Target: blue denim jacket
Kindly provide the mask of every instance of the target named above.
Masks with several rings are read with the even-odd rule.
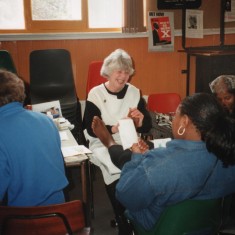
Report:
[[[132,160],[126,163],[122,170],[121,177],[116,188],[116,197],[127,209],[128,216],[141,225],[148,231],[154,226],[165,207],[190,198],[199,199],[209,199],[221,197],[229,194],[235,192],[235,166],[224,168],[221,161],[217,162],[217,158],[213,154],[208,152],[204,142],[197,141],[173,140],[168,142],[166,148],[158,148],[150,151],[143,155],[137,154],[132,154]]]

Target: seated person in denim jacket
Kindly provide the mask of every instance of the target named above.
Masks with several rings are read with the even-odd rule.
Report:
[[[101,120],[97,117],[94,117],[92,128],[94,132],[108,149],[112,160],[122,171],[119,181],[116,187],[116,198],[126,207],[128,216],[135,222],[147,230],[151,230],[166,207],[188,199],[213,199],[223,197],[235,192],[235,147],[234,143],[235,135],[235,121],[225,115],[222,107],[218,101],[213,95],[204,93],[197,93],[184,99],[179,106],[173,120],[172,127],[174,139],[168,142],[165,147],[156,148],[148,151],[147,146],[140,142],[133,145],[132,150],[128,149],[123,151],[121,146],[116,144],[112,137],[110,136]]]

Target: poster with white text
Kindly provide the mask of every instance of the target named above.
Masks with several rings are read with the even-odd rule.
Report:
[[[173,12],[148,12],[148,21],[149,27],[148,25],[149,38],[148,36],[149,51],[174,51],[174,17]]]

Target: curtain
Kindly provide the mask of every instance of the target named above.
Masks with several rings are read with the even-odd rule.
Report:
[[[124,13],[123,22],[122,32],[125,33],[129,33],[144,32],[146,31],[146,27],[144,25],[144,0],[123,0]]]

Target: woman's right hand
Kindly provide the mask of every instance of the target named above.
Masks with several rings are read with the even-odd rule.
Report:
[[[133,119],[134,123],[136,128],[141,127],[143,122],[144,116],[137,108],[130,108],[129,110],[128,117]]]

